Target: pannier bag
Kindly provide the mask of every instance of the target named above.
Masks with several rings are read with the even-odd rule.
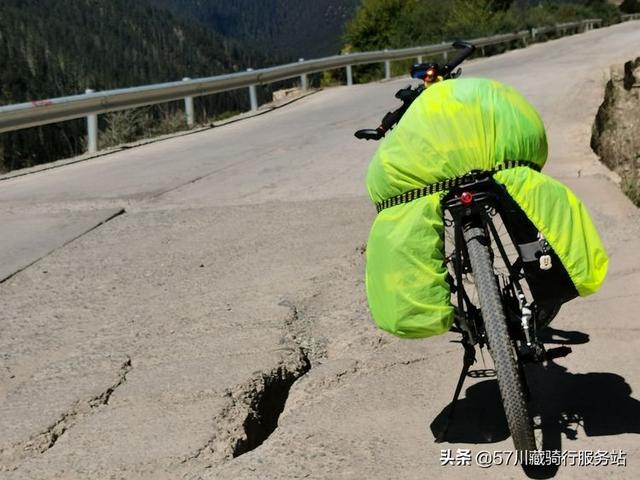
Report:
[[[489,171],[502,164],[509,165],[515,160],[527,162],[542,169],[547,157],[547,142],[543,123],[535,109],[514,89],[494,80],[466,78],[444,81],[431,86],[415,100],[396,127],[388,133],[370,163],[367,176],[367,187],[371,200],[376,204],[406,192],[477,170]],[[446,333],[452,325],[454,313],[444,258],[443,217],[440,201],[445,192],[439,192],[383,209],[376,216],[369,235],[366,253],[366,290],[372,317],[380,328],[401,337],[420,338]],[[494,174],[493,178],[505,188],[520,214],[519,227],[517,215],[505,220],[509,229],[520,228],[530,233],[518,242],[526,276],[537,303],[543,302],[551,292],[544,290],[549,280],[531,267],[537,241],[541,248],[547,247],[563,268],[555,268],[552,272],[562,284],[568,278],[573,286],[560,297],[552,300],[558,303],[596,292],[604,281],[608,264],[607,255],[586,208],[578,198],[563,184],[527,166],[513,166]]]

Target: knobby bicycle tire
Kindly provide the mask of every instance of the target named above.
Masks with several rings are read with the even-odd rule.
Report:
[[[499,388],[509,428],[515,448],[518,452],[537,451],[531,418],[528,411],[522,380],[509,334],[497,280],[494,272],[488,245],[488,239],[483,229],[479,228],[469,228],[464,234],[473,276],[478,296],[490,353],[493,359]]]

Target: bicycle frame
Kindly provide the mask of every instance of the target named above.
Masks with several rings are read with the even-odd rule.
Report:
[[[452,188],[441,199],[443,213],[449,212],[451,220],[445,219],[445,226],[454,228],[454,249],[447,259],[450,266],[450,286],[457,303],[454,325],[451,330],[462,334],[461,344],[464,348],[463,366],[455,390],[450,410],[444,428],[436,437],[437,442],[445,441],[448,429],[453,420],[455,409],[464,381],[475,359],[475,347],[487,346],[492,350],[482,310],[472,302],[463,282],[463,276],[469,273],[475,278],[477,273],[472,270],[468,247],[470,240],[487,247],[489,262],[496,278],[496,283],[504,314],[501,318],[506,324],[505,337],[515,352],[514,359],[525,401],[531,398],[524,368],[525,363],[540,363],[546,360],[567,355],[572,350],[566,346],[547,350],[538,337],[538,317],[541,313],[533,299],[529,300],[520,281],[526,279],[519,249],[516,258],[511,260],[497,231],[494,218],[499,215],[505,225],[509,236],[514,245],[522,244],[523,236],[513,226],[514,215],[525,215],[514,204],[505,189],[493,179],[489,172],[475,171],[465,176],[459,186]],[[495,271],[495,257],[500,257],[508,273],[498,276]],[[493,332],[496,336],[495,320],[493,316]],[[521,442],[523,430],[517,430]],[[502,351],[504,356],[504,344],[500,344]]]
[[[453,252],[445,258],[449,272],[448,280],[455,312],[451,331],[462,334],[461,344],[464,348],[463,365],[444,427],[436,436],[437,443],[445,440],[465,378],[476,359],[476,347],[488,347],[494,364],[493,373],[497,381],[506,417],[515,447],[520,452],[539,450],[543,445],[534,438],[534,424],[528,406],[531,396],[526,380],[524,363],[537,363],[567,355],[572,349],[563,346],[546,350],[538,336],[538,330],[545,328],[558,312],[561,304],[578,295],[569,275],[543,234],[518,204],[492,176],[497,170],[471,172],[461,178],[448,179],[386,199],[376,204],[378,211],[439,191],[449,190],[440,198],[445,226],[453,229]],[[401,107],[386,114],[378,128],[358,130],[355,134],[358,139],[379,140],[400,121],[404,113],[425,88],[438,81],[457,77],[461,71],[454,69],[475,50],[472,44],[458,43],[453,46],[463,49],[458,57],[442,67],[434,63],[414,65],[411,77],[422,79],[424,84],[416,88],[408,87],[397,92],[396,97],[404,103]],[[499,216],[516,251],[511,257],[499,234],[495,220]],[[502,169],[518,166],[537,168],[523,160],[507,161]],[[475,294],[472,301],[471,289],[464,282],[466,275],[473,278]]]
[[[534,302],[529,300],[521,284],[524,274],[518,267],[518,259],[511,260],[497,231],[493,218],[498,214],[502,215],[506,192],[488,174],[481,172],[473,172],[468,175],[468,181],[450,191],[442,200],[443,210],[450,212],[454,231],[454,252],[450,259],[453,267],[452,290],[456,297],[457,311],[455,322],[457,329],[463,334],[463,342],[471,346],[477,345],[482,348],[486,342],[481,312],[471,301],[464,285],[463,275],[471,271],[462,232],[470,228],[479,227],[484,231],[486,240],[489,244],[492,255],[499,255],[507,269],[508,274],[500,283],[510,335],[518,345],[517,352],[520,361],[542,362],[544,358],[544,347],[538,339],[535,317],[536,312]]]

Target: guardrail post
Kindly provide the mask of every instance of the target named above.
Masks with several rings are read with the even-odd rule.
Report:
[[[533,42],[535,42],[537,33],[537,29],[535,28],[531,28],[531,37]]]
[[[256,85],[254,84],[249,86],[249,92],[251,111],[257,111],[258,107],[257,94],[256,89]],[[247,68],[248,73],[254,70],[251,68]]]
[[[185,106],[185,117],[188,128],[193,128],[195,122],[194,105],[193,96],[188,96],[184,98]],[[182,81],[187,81],[191,80],[190,77],[184,77]]]
[[[352,67],[351,65],[347,65],[346,68],[347,86],[352,86],[353,84],[353,80]]]
[[[308,87],[308,81],[307,74],[305,73],[300,76],[300,81],[301,89],[302,91],[306,91]],[[304,58],[299,58],[298,62],[304,62]]]
[[[417,59],[417,63],[419,64],[423,63],[423,56],[418,56]]]
[[[86,116],[87,130],[87,149],[88,153],[94,153],[98,151],[98,129],[97,114],[90,114]],[[86,89],[84,94],[89,94],[96,92],[92,89]]]
[[[385,60],[385,80],[389,80],[391,77],[391,71],[390,60]],[[387,49],[383,50],[386,52],[389,50]]]

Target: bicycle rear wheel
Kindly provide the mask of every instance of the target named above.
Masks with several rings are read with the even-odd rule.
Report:
[[[531,418],[528,412],[523,383],[513,345],[508,333],[506,319],[496,276],[493,267],[488,244],[488,238],[483,229],[479,228],[471,228],[464,232],[464,236],[477,292],[482,316],[488,341],[489,350],[494,362],[497,379],[508,424],[515,448],[518,452],[537,451]]]

